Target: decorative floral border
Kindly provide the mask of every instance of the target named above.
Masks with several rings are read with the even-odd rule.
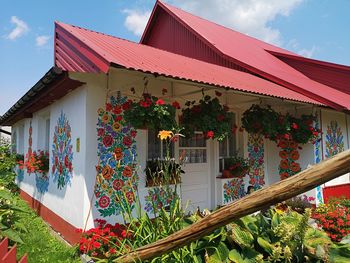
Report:
[[[133,209],[137,192],[138,178],[136,171],[136,143],[135,138],[137,134],[136,130],[126,123],[123,117],[123,112],[130,107],[131,101],[124,97],[119,96],[117,97],[110,97],[103,110],[101,107],[98,111],[97,133],[98,137],[98,151],[99,163],[96,168],[98,172],[96,188],[95,189],[95,195],[97,199],[95,204],[101,216],[105,217],[119,214],[128,207]]]
[[[327,132],[325,138],[326,151],[325,156],[327,158],[331,157],[343,151],[344,151],[344,137],[341,128],[336,120],[332,120],[327,127]]]
[[[299,160],[300,156],[298,149],[299,148],[298,143],[295,142],[291,140],[280,140],[278,144],[278,145],[281,149],[282,150],[278,153],[281,159],[279,166],[279,172],[281,181],[282,180],[292,176],[296,174],[301,171],[301,169],[300,164],[296,161]]]
[[[49,176],[47,172],[47,174],[41,173],[36,173],[35,179],[36,185],[37,190],[38,188],[39,193],[44,193],[48,191],[49,181]]]
[[[32,147],[32,120],[30,120],[30,123],[28,131],[29,136],[28,137],[28,150],[26,156],[24,157],[28,160],[30,159],[32,154],[33,154]],[[31,173],[32,172],[28,169],[27,168],[27,172],[30,176]]]
[[[16,173],[17,180],[19,183],[23,181],[24,179],[24,171],[23,167],[22,170],[19,165],[16,165],[14,169],[15,175]]]
[[[320,162],[322,158],[321,153],[321,138],[319,138],[319,139],[315,141],[314,148],[314,158],[315,164],[319,163]],[[321,204],[323,203],[323,199],[321,186],[317,186],[316,189],[316,200],[317,204]],[[316,129],[320,129],[319,118],[317,114],[316,113],[315,128]]]
[[[242,178],[233,178],[233,179],[225,183],[223,187],[224,201],[224,203],[228,203],[235,200],[242,198],[245,194],[244,187],[244,183]]]
[[[259,189],[265,184],[264,177],[264,140],[262,135],[258,134],[248,134],[248,156],[250,168],[249,171],[249,175],[250,179],[249,184],[253,186],[255,190]]]
[[[159,187],[154,187],[148,190],[148,195],[145,196],[145,198],[146,204],[144,209],[148,212],[157,213],[158,213],[161,208],[164,207],[171,205],[177,200],[179,199],[179,197],[175,190],[170,187],[172,186],[163,186]]]
[[[71,127],[67,118],[62,110],[60,116],[57,121],[57,125],[55,126],[53,139],[52,150],[52,173],[55,184],[57,181],[57,188],[60,189],[64,188],[70,181],[73,174],[73,167],[72,165],[73,157],[71,131]]]

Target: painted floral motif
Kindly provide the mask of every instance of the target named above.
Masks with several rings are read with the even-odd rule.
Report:
[[[333,156],[343,151],[344,151],[344,137],[340,126],[339,126],[337,121],[331,121],[329,125],[327,127],[327,133],[325,137],[326,150],[325,157],[328,158]]]
[[[300,165],[297,161],[300,157],[300,155],[298,149],[298,143],[295,142],[291,140],[280,140],[278,144],[278,145],[281,149],[282,150],[278,153],[281,159],[279,166],[279,172],[281,180],[285,179],[294,175],[301,171],[301,169]]]
[[[37,188],[39,193],[44,193],[48,191],[49,181],[49,177],[48,173],[36,173],[35,180],[36,184],[36,188]]]
[[[159,212],[159,211],[162,207],[166,207],[170,205],[177,200],[179,200],[179,198],[175,190],[174,190],[169,186],[164,186],[162,187],[155,187],[148,190],[148,194],[145,198],[146,202],[145,209],[147,212],[151,212],[155,214]]]
[[[97,199],[95,204],[102,217],[120,214],[126,206],[134,207],[135,197],[137,191],[138,177],[135,170],[136,166],[136,149],[135,138],[137,134],[135,129],[125,122],[122,113],[130,107],[131,101],[124,97],[119,96],[117,97],[110,97],[109,102],[106,103],[105,109],[100,108],[98,111],[97,133],[98,137],[98,150],[99,164],[97,168],[98,173],[95,191],[95,195]]]
[[[32,121],[30,121],[30,124],[28,132],[29,135],[28,140],[28,149],[27,153],[25,157],[26,160],[29,161],[33,153],[32,150]],[[31,170],[27,168],[27,172],[29,175],[33,172]]]
[[[57,124],[55,127],[54,132],[52,148],[52,155],[51,159],[52,163],[52,173],[54,180],[57,185],[58,189],[64,188],[70,181],[72,176],[73,168],[72,163],[73,157],[71,131],[71,127],[65,114],[61,110],[61,114],[58,119]]]
[[[233,179],[225,183],[223,187],[224,195],[224,203],[228,203],[235,200],[242,198],[245,194],[244,189],[244,183],[242,178],[233,178]]]
[[[24,177],[24,172],[23,165],[21,168],[20,165],[16,165],[14,169],[16,174],[17,180],[19,183],[23,181]]]
[[[248,156],[250,169],[249,171],[249,175],[250,179],[249,184],[253,186],[255,190],[259,189],[265,184],[264,177],[264,143],[263,136],[259,134],[248,134]]]
[[[321,138],[319,138],[319,139],[315,141],[314,148],[314,154],[315,162],[316,164],[320,162],[321,160]],[[317,186],[316,189],[316,200],[317,204],[321,204],[323,203],[323,199],[321,186]],[[315,129],[319,129],[320,128],[319,119],[317,115],[316,114],[315,125]],[[319,137],[321,137],[320,135]]]

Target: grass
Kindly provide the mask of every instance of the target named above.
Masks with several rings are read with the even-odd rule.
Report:
[[[17,197],[14,197],[19,199],[18,201],[20,205],[27,212],[22,214],[19,221],[27,228],[27,232],[20,235],[24,243],[22,244],[17,244],[17,254],[19,258],[28,252],[28,263],[46,263],[50,262],[55,263],[68,263],[81,262],[75,252],[76,249],[67,245],[67,244],[60,240],[51,233],[49,228],[41,218],[35,214],[35,212],[28,206],[26,202]]]

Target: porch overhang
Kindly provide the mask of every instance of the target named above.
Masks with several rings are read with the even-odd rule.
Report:
[[[52,67],[35,85],[12,106],[4,115],[0,117],[0,125],[5,126],[10,126],[24,118],[31,118],[33,113],[46,107],[55,101],[66,95],[69,92],[82,85],[82,82],[70,79],[67,72],[57,67]]]

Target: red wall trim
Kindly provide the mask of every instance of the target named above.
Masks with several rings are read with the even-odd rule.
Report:
[[[324,188],[323,189],[323,195],[325,203],[328,203],[328,200],[332,197],[339,197],[337,198],[344,197],[350,199],[350,183],[348,183],[344,184],[336,185],[332,186],[328,186]]]
[[[56,214],[38,201],[22,190],[20,190],[20,194],[21,198],[27,202],[35,212],[43,218],[55,231],[59,232],[66,241],[73,245],[79,242],[82,233],[77,233],[77,228],[72,225]]]

